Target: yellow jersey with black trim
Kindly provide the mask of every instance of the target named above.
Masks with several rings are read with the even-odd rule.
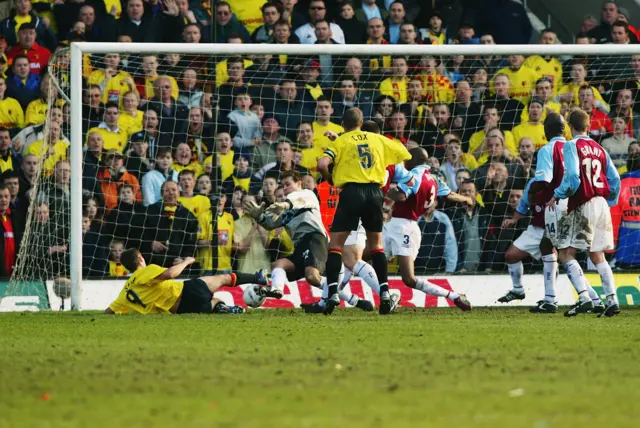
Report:
[[[562,64],[556,57],[550,57],[549,60],[539,55],[534,55],[527,58],[523,64],[523,66],[527,67],[535,71],[538,79],[544,77],[550,80],[552,83],[553,94],[558,95],[558,90],[562,87],[563,81],[562,82],[563,70]]]
[[[505,67],[499,70],[496,74],[504,74],[510,79],[509,97],[521,102],[526,105],[528,104],[531,98],[531,93],[535,88],[535,84],[538,78],[538,74],[532,69],[522,65],[518,70],[514,70],[510,67]],[[490,82],[490,90],[495,93],[495,75]]]
[[[0,101],[0,126],[8,128],[12,128],[23,127],[25,119],[24,112],[21,106],[17,100],[11,97],[7,97]]]
[[[390,96],[395,99],[396,103],[403,103],[407,102],[408,88],[409,78],[399,78],[389,77],[381,82],[379,87],[379,91],[381,95],[385,95]]]
[[[126,282],[123,288],[116,299],[110,304],[109,308],[116,314],[123,314],[135,312],[142,314],[168,314],[170,310],[181,296],[183,288],[183,283],[175,280],[159,280],[156,278],[168,269],[152,264],[136,270],[133,274]]]
[[[402,144],[388,139],[381,135],[359,130],[355,130],[346,133],[337,138],[327,149],[324,154],[330,158],[334,164],[333,173],[333,181],[335,186],[340,188],[349,183],[375,183],[381,186],[385,183],[386,167],[392,164],[396,164],[412,157]]]
[[[113,277],[120,277],[127,276],[129,275],[129,271],[120,263],[113,261],[109,261],[109,275]]]

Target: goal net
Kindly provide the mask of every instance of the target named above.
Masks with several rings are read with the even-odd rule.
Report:
[[[471,197],[477,205],[469,210],[441,198],[419,221],[421,243],[415,262],[416,274],[506,272],[505,252],[532,222],[528,212],[507,228],[505,222],[517,212],[527,182],[535,175],[536,151],[546,143],[542,121],[551,111],[565,115],[574,108],[586,109],[592,117],[590,134],[608,150],[621,173],[632,167],[640,125],[634,105],[640,73],[640,51],[633,47],[587,46],[477,46],[213,45],[97,44],[79,43],[70,48],[76,52],[72,67],[70,50],[58,50],[50,59],[45,115],[14,138],[14,148],[37,163],[31,183],[25,229],[11,280],[2,293],[2,310],[71,307],[70,295],[102,294],[101,284],[125,278],[129,273],[119,260],[123,249],[139,247],[148,262],[169,266],[188,256],[198,260],[186,276],[232,271],[253,272],[295,251],[285,230],[266,231],[242,213],[242,200],[250,198],[271,203],[285,198],[279,179],[282,172],[293,168],[304,174],[303,186],[318,193],[325,225],[330,228],[339,192],[319,176],[315,163],[330,143],[327,132],[342,133],[341,120],[347,108],[359,107],[369,127],[411,148],[420,147],[428,151],[430,168],[450,190]],[[637,243],[624,238],[610,259],[623,252],[633,266]],[[531,257],[525,263],[525,273],[541,271],[541,264]],[[397,263],[390,259],[390,273],[397,272]],[[385,216],[392,216],[392,206],[386,207]],[[74,307],[86,307],[77,297]]]

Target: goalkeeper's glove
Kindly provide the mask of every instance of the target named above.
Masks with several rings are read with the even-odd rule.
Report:
[[[266,211],[275,215],[279,215],[290,208],[290,203],[288,202],[275,202],[268,207],[267,206]]]
[[[243,205],[243,209],[246,213],[246,214],[255,219],[257,219],[261,217],[265,209],[266,203],[259,205],[255,202],[251,200],[246,200]]]

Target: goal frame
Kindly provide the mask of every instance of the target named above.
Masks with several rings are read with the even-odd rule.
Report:
[[[418,56],[430,55],[437,56],[452,56],[456,55],[475,56],[534,55],[553,56],[590,55],[621,56],[640,55],[640,45],[512,45],[368,45],[244,44],[226,44],[214,43],[210,44],[154,43],[113,43],[73,42],[70,47],[70,91],[71,109],[70,164],[71,168],[70,185],[71,198],[70,254],[71,306],[73,310],[81,310],[82,278],[82,178],[83,163],[82,112],[82,85],[74,82],[82,82],[83,54],[126,53],[131,54],[155,54],[168,53],[210,55],[256,55],[277,54],[307,56],[318,55],[391,56],[395,55]]]

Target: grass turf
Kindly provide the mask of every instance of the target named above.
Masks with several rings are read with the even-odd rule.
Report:
[[[0,427],[97,427],[101,426],[154,427],[258,427],[416,427],[557,427],[588,426],[637,427],[639,419],[640,311],[627,310],[614,319],[598,319],[591,315],[566,320],[561,316],[533,316],[523,310],[479,309],[470,313],[441,309],[437,310],[405,310],[388,318],[353,310],[339,310],[332,318],[286,310],[254,311],[242,316],[107,316],[95,314],[1,314],[0,319]]]

